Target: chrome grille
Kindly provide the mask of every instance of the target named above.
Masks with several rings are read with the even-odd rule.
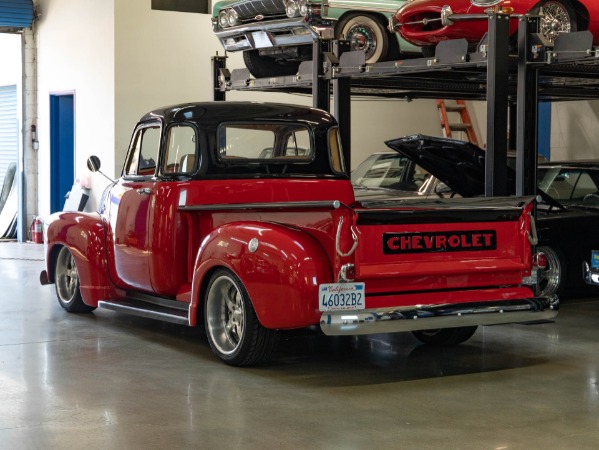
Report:
[[[240,19],[244,21],[248,19],[252,19],[258,15],[262,15],[266,17],[285,14],[285,0],[246,0],[230,5],[238,14]]]

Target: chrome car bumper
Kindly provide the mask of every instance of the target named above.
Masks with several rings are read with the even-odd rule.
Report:
[[[587,262],[583,262],[583,277],[586,283],[590,285],[599,285],[599,271],[596,269],[592,269],[588,263]]]
[[[320,323],[322,331],[327,335],[354,335],[384,333],[470,326],[529,322],[554,319],[557,315],[560,301],[556,295],[547,298],[543,297],[517,300],[473,303],[434,305],[422,305],[402,308],[386,309],[370,309],[358,311],[344,311],[326,312],[322,314]]]
[[[302,17],[292,19],[288,18],[237,26],[221,29],[213,19],[213,31],[226,50],[231,52],[255,49],[260,49],[276,47],[285,47],[310,44],[317,38],[324,39],[334,39],[334,23],[321,23],[315,24],[308,22]]]

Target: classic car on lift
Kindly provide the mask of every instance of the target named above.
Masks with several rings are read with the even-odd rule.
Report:
[[[304,0],[274,0],[266,2],[259,0],[225,0],[214,3],[212,20],[214,32],[226,50],[231,52],[242,51],[245,65],[256,78],[296,74],[301,61],[312,59],[312,43],[316,37],[324,39],[345,39],[349,41],[351,50],[363,50],[366,55],[366,62],[370,63],[395,59],[401,55],[420,54],[420,50],[388,30],[388,23],[393,14],[405,0],[318,0],[311,2]]]
[[[479,43],[489,28],[485,12],[488,7],[475,5],[476,1],[466,0],[409,0],[406,4],[399,8],[393,17],[391,26],[403,39],[422,48],[425,55],[433,55],[436,44],[444,40],[464,38],[473,45]],[[507,13],[513,14],[514,18],[510,23],[510,35],[515,34],[519,24],[514,16],[524,14],[540,14],[540,32],[548,41],[553,42],[560,33],[590,30],[595,37],[595,44],[599,43],[599,2],[592,0],[506,0],[499,2],[498,7]],[[487,3],[482,0],[478,3]]]
[[[541,199],[537,208],[538,250],[547,256],[546,268],[538,272],[540,293],[546,295],[569,292],[582,292],[586,282],[593,285],[591,272],[599,272],[599,236],[596,231],[599,227],[599,161],[573,161],[569,162],[545,162],[538,165],[538,182]],[[410,198],[426,196],[440,198],[457,195],[465,197],[480,196],[484,194],[485,167],[485,152],[473,144],[456,140],[416,135],[397,140],[388,144],[397,152],[372,155],[352,173],[352,179],[358,186],[358,196],[366,185],[366,192],[371,191],[373,186],[386,188],[386,195]],[[511,195],[515,192],[515,172],[508,166],[507,177]],[[416,172],[428,174],[420,177],[413,176]],[[412,182],[418,179],[424,180],[421,184]],[[581,272],[583,265],[587,271]],[[375,190],[377,196],[381,191]]]
[[[203,323],[212,352],[228,364],[247,365],[266,360],[274,351],[279,330],[319,326],[326,335],[350,335],[410,331],[427,344],[454,345],[469,339],[479,325],[535,321],[556,317],[559,301],[557,296],[537,296],[536,275],[545,258],[534,250],[537,234],[531,214],[535,199],[528,197],[400,201],[383,198],[357,201],[345,169],[336,120],[324,111],[300,106],[241,102],[185,103],[146,114],[135,128],[121,177],[106,189],[97,213],[63,212],[51,216],[47,230],[46,270],[42,272],[41,283],[55,283],[59,303],[68,312],[85,312],[100,307],[190,326]],[[91,157],[89,168],[96,170],[100,161]]]

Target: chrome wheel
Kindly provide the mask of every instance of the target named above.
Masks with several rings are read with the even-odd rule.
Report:
[[[550,247],[540,246],[537,250],[546,254],[547,261],[547,265],[545,269],[538,272],[538,278],[539,296],[549,296],[557,293],[561,284],[563,276],[563,266],[559,257],[556,251]]]
[[[543,14],[540,21],[540,33],[552,42],[562,33],[567,33],[576,31],[576,25],[572,11],[567,5],[557,1],[549,1],[542,5]]]
[[[366,63],[374,63],[380,61],[384,61],[387,55],[388,41],[388,37],[384,27],[375,18],[365,15],[357,15],[345,18],[339,24],[339,31],[338,35],[348,40],[352,51],[365,51]]]
[[[55,284],[58,300],[61,306],[68,312],[90,312],[96,308],[86,305],[83,301],[80,292],[80,281],[78,272],[76,262],[70,250],[66,247],[62,247],[56,260],[55,277]]]
[[[73,256],[67,247],[63,247],[58,256],[56,268],[56,288],[58,297],[61,302],[68,303],[72,302],[78,292],[79,284],[79,277],[76,264]]]
[[[259,321],[249,296],[241,280],[232,272],[226,269],[219,269],[212,276],[206,290],[204,306],[204,318],[208,341],[213,352],[227,364],[239,366],[259,363],[269,359],[277,345],[278,339],[277,330],[264,328]]]
[[[224,355],[229,355],[236,351],[239,347],[243,337],[245,328],[245,309],[242,295],[235,281],[230,277],[226,275],[221,275],[212,282],[207,298],[207,306],[206,308],[208,331],[211,340],[218,351]]]

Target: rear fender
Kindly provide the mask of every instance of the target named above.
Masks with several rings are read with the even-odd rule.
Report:
[[[248,293],[260,322],[265,328],[293,328],[304,327],[318,322],[320,315],[318,308],[318,284],[333,282],[333,277],[329,258],[323,248],[314,238],[303,231],[279,224],[259,222],[235,222],[219,227],[206,237],[200,246],[195,263],[192,287],[192,302],[190,314],[190,325],[196,325],[198,309],[203,313],[203,296],[211,274],[216,268],[225,267],[232,271],[240,278]]]
[[[113,299],[119,297],[109,277],[106,261],[105,240],[105,231],[100,215],[96,213],[63,212],[52,215],[47,223],[46,234],[47,249],[46,254],[46,266],[48,282],[55,283],[56,260],[61,248],[65,246],[69,248],[76,262],[80,284],[80,289],[83,301],[90,306],[97,306],[98,301],[102,299]]]

